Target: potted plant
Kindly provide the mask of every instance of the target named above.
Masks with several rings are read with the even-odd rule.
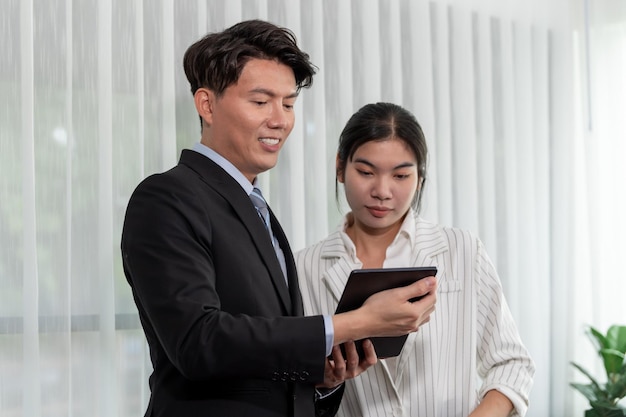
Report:
[[[619,404],[620,400],[626,396],[626,326],[613,325],[608,330],[605,336],[595,328],[588,326],[586,333],[594,345],[603,362],[607,378],[606,383],[601,383],[597,380],[587,371],[579,365],[573,362],[570,363],[590,380],[589,384],[573,383],[569,384],[584,395],[589,401],[591,408],[585,411],[585,417],[626,417],[626,407]]]

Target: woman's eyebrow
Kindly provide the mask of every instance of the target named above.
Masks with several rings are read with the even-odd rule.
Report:
[[[397,165],[397,166],[393,167],[394,170],[399,169],[413,167],[416,165],[415,163],[408,161]],[[373,168],[375,167],[375,165],[369,161],[365,159],[361,158],[355,158],[352,163],[361,163]]]

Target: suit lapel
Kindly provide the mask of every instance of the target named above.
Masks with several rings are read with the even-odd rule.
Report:
[[[340,233],[337,231],[329,236],[320,254],[321,259],[332,261],[332,266],[323,272],[322,279],[329,293],[333,295],[336,305],[340,298],[346,285],[349,275],[352,270],[360,268],[360,266],[354,263],[345,250],[345,246]]]
[[[291,298],[279,263],[270,238],[249,197],[237,182],[229,174],[207,157],[191,150],[183,150],[180,161],[198,173],[202,179],[206,183],[227,201],[249,232],[250,236],[269,272],[272,283],[282,302],[286,312],[292,312]],[[291,251],[286,243],[286,239],[276,219],[272,216],[273,220],[272,227],[278,226],[282,238],[281,247],[286,248],[285,257],[289,252],[289,258],[292,258]],[[293,268],[293,258],[291,264]]]
[[[297,316],[302,316],[304,312],[301,295],[298,284],[297,273],[291,249],[284,231],[270,207],[270,218],[273,232],[283,252],[285,259],[287,277],[288,287],[292,307],[291,314]]]
[[[427,222],[417,217],[415,228],[415,242],[411,257],[412,257],[411,265],[416,266],[436,266],[438,269],[437,274],[438,280],[444,279],[445,275],[444,265],[438,261],[437,256],[442,253],[448,251],[448,247],[447,242],[440,229],[436,224]],[[402,378],[402,373],[406,369],[408,360],[412,355],[419,338],[425,339],[429,329],[425,328],[418,332],[409,334],[403,350],[398,358],[398,372],[396,377],[398,381]]]

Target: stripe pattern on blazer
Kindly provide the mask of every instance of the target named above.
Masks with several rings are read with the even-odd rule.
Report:
[[[516,416],[524,415],[528,406],[528,397],[534,373],[534,364],[520,338],[503,294],[499,277],[480,240],[463,230],[441,226],[424,221],[411,210],[410,215],[415,217],[414,244],[408,265],[419,266],[435,265],[438,269],[438,300],[430,321],[409,337],[400,355],[393,361],[382,360],[359,377],[347,382],[344,398],[337,416],[417,416],[442,417],[467,416],[486,392],[492,389],[500,390],[514,403]],[[359,267],[346,252],[340,231],[336,231],[324,240],[295,254],[305,312],[307,315],[334,312],[350,271]],[[392,365],[396,367],[395,372],[389,372]]]

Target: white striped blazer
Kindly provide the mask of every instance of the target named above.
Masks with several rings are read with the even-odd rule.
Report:
[[[522,416],[526,413],[534,372],[534,364],[522,342],[503,294],[500,280],[480,240],[463,230],[445,227],[424,221],[411,211],[409,215],[416,215],[411,265],[418,266],[436,265],[438,269],[438,297],[435,311],[428,322],[410,336],[397,360],[382,360],[355,379],[346,382],[346,389],[338,416],[373,416],[467,417],[487,391],[495,389],[506,395],[515,406],[514,416]],[[339,230],[322,241],[297,253],[296,261],[306,315],[333,314],[350,272],[358,267],[348,255]],[[390,372],[389,366],[396,366],[395,372]]]

